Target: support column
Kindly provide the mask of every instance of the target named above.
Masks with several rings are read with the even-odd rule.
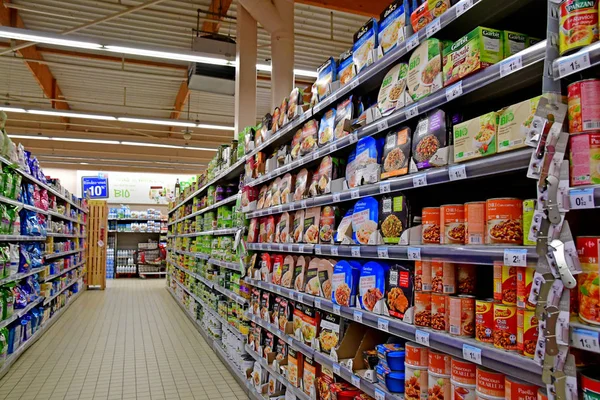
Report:
[[[290,0],[273,0],[273,3],[279,14],[283,23],[283,28],[271,33],[271,49],[272,67],[271,84],[272,104],[271,109],[280,105],[282,100],[290,94],[294,84],[294,75],[293,71],[294,65],[294,3]]]
[[[256,96],[257,76],[256,72],[257,50],[257,23],[254,19],[242,5],[238,3],[237,12],[237,18],[236,75],[235,108],[235,129],[234,133],[237,138],[237,133],[247,126],[252,126],[256,124]]]

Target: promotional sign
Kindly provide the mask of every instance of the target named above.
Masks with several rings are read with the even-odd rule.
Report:
[[[108,184],[108,176],[103,174],[99,174],[96,176],[85,176],[81,177],[82,191],[82,197],[85,197],[85,193],[89,193],[89,197],[92,199],[104,199],[108,198],[109,185]]]

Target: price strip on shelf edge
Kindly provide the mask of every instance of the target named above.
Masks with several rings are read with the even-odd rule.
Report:
[[[378,388],[375,388],[374,393],[375,400],[385,400],[385,392],[382,390]]]
[[[520,56],[515,56],[511,58],[500,63],[500,77],[504,77],[522,68],[523,66],[522,61],[522,57]]]
[[[379,246],[377,249],[378,258],[389,258],[388,247],[383,246]]]
[[[391,189],[391,187],[390,182],[382,182],[384,183],[380,183],[379,190],[381,194],[388,193],[390,193]]]
[[[302,302],[303,302],[303,294],[301,293],[296,293],[297,301]]]
[[[599,336],[598,332],[582,328],[573,328],[570,338],[571,345],[572,345],[578,348],[597,353],[600,353],[600,345]]]
[[[427,177],[425,174],[421,174],[413,177],[413,187],[417,187],[426,186],[427,184]]]
[[[358,310],[354,310],[353,313],[353,318],[355,322],[362,323],[363,319],[363,312]]]
[[[477,347],[466,344],[463,344],[463,358],[468,361],[481,365],[482,364],[481,355],[481,349],[477,348]]]
[[[285,400],[296,400],[296,395],[290,390],[286,390],[285,396]]]
[[[352,246],[351,249],[351,256],[356,257],[360,257],[361,255],[360,247],[358,246]]]
[[[415,117],[419,115],[419,111],[418,106],[417,104],[414,105],[406,108],[405,111],[405,117],[407,120]]]
[[[294,340],[293,336],[287,336],[287,339],[288,345],[292,346],[294,341]]]
[[[314,251],[316,255],[320,255],[322,254],[321,251],[321,246],[319,245],[315,245],[314,247]]]
[[[440,19],[436,18],[430,23],[426,26],[426,35],[429,39],[432,36],[441,29]]]
[[[590,58],[589,53],[585,53],[581,54],[576,54],[563,60],[559,61],[558,67],[559,75],[559,79],[565,76],[576,72],[583,69],[590,67]]]
[[[356,189],[351,191],[351,199],[356,199],[360,197],[360,194],[359,189]]]
[[[429,332],[427,332],[417,329],[415,332],[415,340],[416,342],[425,346],[429,347]]]
[[[512,266],[527,267],[527,249],[504,249],[504,255],[503,259],[504,265],[508,266]]]
[[[314,302],[315,307],[320,309],[321,307],[321,300],[320,298],[316,298],[315,297]]]
[[[406,52],[410,52],[411,50],[419,45],[419,41],[418,32],[417,34],[413,34],[407,41],[406,39]]]
[[[421,252],[420,254],[421,249],[419,248],[412,247],[408,247],[407,252],[407,258],[410,260],[415,260],[420,261],[421,259]]]
[[[459,81],[459,82],[451,86],[446,89],[446,95],[447,101],[450,101],[462,95],[463,94],[462,85],[462,81]]]
[[[588,188],[584,189],[576,189],[570,190],[569,195],[570,205],[570,209],[587,209],[595,207],[594,196],[594,188]]]
[[[473,0],[465,0],[456,4],[456,17],[460,16],[470,9],[473,5]]]
[[[337,315],[341,315],[341,306],[337,304],[333,304],[333,313]]]
[[[333,193],[332,197],[332,201],[335,203],[337,203],[341,201],[341,196],[339,192],[335,193]]]
[[[387,319],[383,318],[378,318],[377,324],[377,328],[380,330],[387,332],[389,332],[389,322]]]
[[[353,374],[351,378],[351,383],[358,389],[360,389],[360,385],[361,379],[358,375]]]
[[[330,251],[332,256],[338,256],[339,254],[338,247],[334,245],[334,246],[331,247]]]
[[[353,79],[350,83],[350,88],[353,89],[354,89],[359,86],[360,82],[359,83],[359,78],[357,78]]]
[[[380,132],[384,131],[388,129],[388,124],[387,120],[383,120],[379,122],[378,122],[376,126],[378,132]]]
[[[333,363],[332,369],[333,369],[334,374],[339,375],[337,376],[341,375],[341,368],[339,364],[337,363]]]
[[[466,167],[463,163],[459,165],[449,167],[449,177],[450,181],[462,180],[467,178]]]

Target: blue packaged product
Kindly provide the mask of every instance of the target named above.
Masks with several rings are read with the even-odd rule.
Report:
[[[19,286],[14,286],[12,290],[14,297],[14,310],[26,308],[27,304],[27,297],[26,295]]]
[[[369,311],[374,311],[381,315],[384,310],[379,308],[383,305],[386,293],[386,287],[389,270],[389,264],[381,262],[370,261],[362,266],[359,284],[359,299],[361,307]],[[376,307],[379,303],[380,306]]]
[[[31,327],[30,320],[28,316],[24,316],[20,321],[21,329],[21,336],[22,334],[21,342],[24,342],[28,340],[31,335]]]
[[[352,238],[356,243],[363,244],[368,244],[371,236],[374,233],[378,230],[379,212],[379,201],[372,197],[367,197],[357,201],[353,209],[352,220],[352,226],[353,234]]]
[[[386,379],[386,377],[391,371],[387,366],[383,365],[380,362],[375,368],[375,370],[378,381],[384,383]]]
[[[337,79],[337,68],[336,61],[330,56],[317,70],[318,78],[315,84],[317,88],[318,100],[321,101],[328,96],[328,85]]]
[[[368,183],[376,183],[379,179],[379,165],[381,160],[385,138],[363,137],[357,142],[356,149],[350,153],[346,169],[346,179],[347,183],[350,188],[356,187]]]
[[[375,49],[377,46],[378,22],[372,17],[368,22],[359,29],[354,35],[354,42],[352,50],[353,52],[353,60],[357,73],[358,73],[368,65],[371,50]]]
[[[7,352],[8,354],[12,354],[18,347],[18,342],[15,341],[16,337],[20,339],[20,335],[21,329],[19,324],[12,324],[8,329],[8,345]]]
[[[400,372],[393,371],[385,375],[385,384],[388,390],[393,393],[404,393],[405,387],[405,372]]]
[[[396,0],[391,4],[381,13],[379,25],[378,41],[384,55],[386,54],[396,46],[400,32],[408,25],[410,14],[407,0]]]
[[[318,144],[320,147],[326,145],[330,143],[335,139],[334,135],[335,121],[336,113],[336,109],[332,108],[325,113],[322,118],[319,126],[318,137]]]
[[[334,267],[332,279],[332,294],[331,298],[332,302],[341,306],[353,307],[355,304],[356,291],[359,279],[361,267],[360,263],[356,261],[350,261],[340,260]]]
[[[38,310],[34,308],[31,312],[32,320],[32,332],[34,332],[34,333],[38,330],[40,323],[40,315]]]
[[[350,130],[348,125],[352,120],[354,116],[354,112],[353,96],[349,96],[349,97],[337,104],[335,119],[335,127],[334,131],[335,139],[340,139],[347,135]]]
[[[340,58],[338,68],[338,77],[341,85],[343,86],[349,82],[354,78],[355,74],[352,49],[349,49],[340,55]]]
[[[29,271],[30,267],[30,255],[28,251],[26,250],[25,246],[21,246],[20,251],[19,269],[18,273],[26,273]]]

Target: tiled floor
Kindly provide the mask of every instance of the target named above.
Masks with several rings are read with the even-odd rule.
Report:
[[[21,399],[150,399],[212,399],[235,400],[248,398],[221,361],[213,352],[166,290],[164,280],[111,280],[106,291],[86,291],[40,339],[17,361],[0,382],[0,399],[16,400]]]

